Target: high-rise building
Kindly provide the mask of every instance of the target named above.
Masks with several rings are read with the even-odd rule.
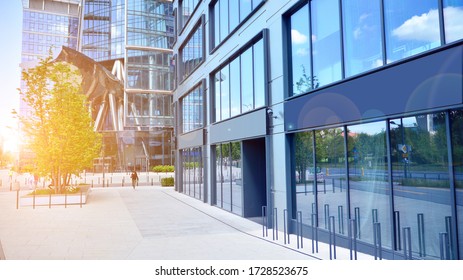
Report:
[[[178,83],[174,92],[174,106],[176,110],[176,189],[211,205],[247,218],[261,220],[264,206],[268,225],[301,232],[307,237],[328,242],[336,237],[336,245],[358,250],[388,259],[463,259],[463,0],[309,0],[270,1],[262,0],[176,0],[173,7],[177,25],[174,53]]]
[[[51,52],[55,56],[61,51],[61,47],[65,46],[73,49],[77,49],[78,31],[78,13],[80,0],[22,0],[23,8],[22,48],[21,56],[21,68],[26,69],[36,66],[39,60],[48,56]],[[32,155],[25,147],[19,147],[20,166],[26,164]],[[20,99],[19,114],[25,116],[30,115],[30,109],[24,101]],[[25,83],[21,81],[20,89],[25,90]],[[26,137],[21,136],[24,142]]]
[[[173,120],[172,93],[174,82],[172,52],[172,46],[174,39],[174,24],[171,1],[155,0],[82,0],[81,6],[78,50],[112,72],[123,84],[123,92],[117,95],[110,92],[104,96],[95,112],[96,128],[104,134],[104,158],[111,157],[110,164],[112,169],[132,169],[145,170],[152,165],[172,165],[174,160],[173,153]]]

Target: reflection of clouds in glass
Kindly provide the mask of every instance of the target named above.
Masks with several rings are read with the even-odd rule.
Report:
[[[364,13],[359,18],[357,27],[354,29],[353,34],[355,39],[358,39],[363,35],[370,32],[375,31],[375,26],[368,24],[367,19],[372,16],[372,14]]]
[[[379,67],[383,65],[383,63],[382,59],[377,59],[373,61],[372,62],[372,67],[370,68],[375,68]]]
[[[419,16],[416,15],[405,21],[402,25],[397,28],[393,30],[392,34],[396,37],[401,40],[410,40],[428,42],[435,42],[440,40],[439,20],[438,9],[431,9],[428,13],[424,13]]]
[[[308,50],[305,48],[299,48],[298,50],[297,48],[296,54],[299,56],[307,56],[308,54]]]
[[[292,29],[291,32],[291,37],[292,43],[297,44],[303,44],[307,42],[307,36],[299,32],[298,30]]]
[[[460,39],[463,38],[463,7],[445,7],[444,10],[445,27],[446,33],[446,40],[450,42],[451,41],[455,41]]]

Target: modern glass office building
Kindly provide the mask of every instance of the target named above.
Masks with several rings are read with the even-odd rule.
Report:
[[[295,233],[297,220],[302,221],[304,236],[327,241],[335,235],[338,246],[349,247],[356,241],[358,250],[390,259],[463,259],[463,57],[463,0],[313,0],[309,1],[221,0],[202,1],[174,0],[174,13],[176,17],[176,41],[174,47],[177,80],[174,96],[176,119],[177,190],[245,218],[261,218],[262,206],[266,206],[270,226],[277,217],[282,230],[283,213],[288,213],[287,225]]]
[[[173,164],[173,124],[172,93],[174,81],[173,70],[172,47],[174,39],[174,25],[171,1],[153,0],[81,0],[81,6],[79,36],[79,51],[103,65],[122,81],[124,89],[122,95],[110,94],[95,113],[97,122],[98,130],[104,133],[104,157],[110,157],[111,169],[131,169],[146,170],[150,166],[162,164]]]
[[[26,69],[36,66],[39,60],[48,56],[51,49],[53,55],[57,55],[61,51],[61,46],[65,46],[73,49],[77,49],[78,25],[78,9],[80,0],[22,0],[23,8],[23,18],[22,35],[21,68]],[[25,147],[19,147],[20,155],[20,166],[27,164],[32,155]],[[20,116],[26,116],[30,114],[30,108],[21,98],[20,102],[19,111]],[[20,86],[23,91],[27,88],[22,80]],[[25,137],[20,138],[25,139]]]

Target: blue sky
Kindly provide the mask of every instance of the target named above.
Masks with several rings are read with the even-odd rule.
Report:
[[[0,72],[0,133],[3,137],[6,149],[11,149],[11,145],[15,142],[14,137],[10,137],[15,133],[10,129],[5,127],[8,126],[16,128],[17,126],[11,116],[12,109],[18,109],[19,105],[19,95],[17,89],[20,84],[20,70],[19,66],[21,59],[22,4],[21,0],[10,0],[6,1],[2,1],[0,5],[0,28],[1,44],[0,59],[1,63]]]

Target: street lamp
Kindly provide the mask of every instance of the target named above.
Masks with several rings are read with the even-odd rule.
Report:
[[[397,125],[400,129],[401,132],[402,146],[400,150],[403,152],[402,159],[403,157],[404,167],[404,178],[407,178],[407,176],[408,152],[407,146],[405,143],[405,138],[404,131],[403,120],[404,119],[400,118],[400,124],[398,124],[395,122],[394,121],[390,121],[390,125],[391,124]]]

